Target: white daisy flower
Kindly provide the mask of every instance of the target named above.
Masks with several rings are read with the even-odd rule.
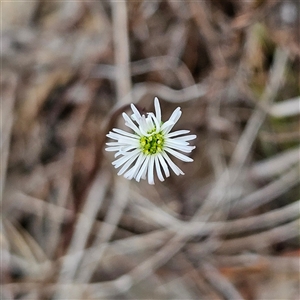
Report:
[[[122,114],[126,126],[133,130],[133,134],[120,129],[114,128],[106,136],[116,141],[107,143],[106,151],[116,151],[115,157],[121,156],[112,162],[115,168],[121,167],[117,175],[124,175],[124,177],[130,180],[134,178],[138,182],[142,179],[148,178],[148,184],[154,184],[154,176],[155,170],[159,180],[164,182],[163,170],[165,177],[170,177],[169,167],[177,175],[184,174],[180,168],[170,159],[169,154],[185,162],[191,162],[194,160],[180,152],[189,153],[196,147],[189,145],[189,141],[195,139],[197,135],[186,135],[190,130],[181,130],[170,132],[182,114],[180,107],[175,109],[168,121],[162,123],[161,116],[161,110],[159,100],[155,97],[154,102],[155,114],[151,112],[146,115],[141,115],[137,108],[131,103],[133,114],[130,118],[126,113]]]

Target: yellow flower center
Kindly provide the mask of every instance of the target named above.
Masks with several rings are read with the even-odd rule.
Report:
[[[163,148],[164,142],[164,138],[162,133],[153,133],[152,135],[148,136],[144,136],[140,138],[140,142],[141,148],[143,153],[147,155],[152,155],[161,152]]]

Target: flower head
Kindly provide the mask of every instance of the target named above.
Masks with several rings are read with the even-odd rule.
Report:
[[[177,175],[184,174],[180,168],[172,161],[169,155],[172,155],[185,162],[191,162],[194,160],[180,152],[189,153],[196,147],[189,145],[189,141],[195,139],[197,135],[186,135],[190,130],[180,130],[171,132],[173,127],[179,119],[182,113],[179,107],[175,109],[168,121],[162,123],[161,116],[161,110],[159,101],[156,96],[154,100],[155,114],[150,112],[145,115],[141,115],[137,108],[131,103],[131,108],[133,113],[130,118],[126,113],[122,114],[126,126],[132,129],[132,133],[120,129],[114,128],[106,136],[116,141],[107,143],[106,151],[111,151],[116,152],[115,157],[119,157],[112,163],[116,169],[121,167],[117,175],[123,175],[128,179],[134,179],[139,182],[142,179],[148,178],[148,184],[154,184],[154,170],[156,170],[157,177],[160,181],[164,181],[163,170],[165,177],[170,177],[169,167]]]

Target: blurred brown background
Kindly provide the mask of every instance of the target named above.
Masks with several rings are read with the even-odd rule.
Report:
[[[299,195],[299,137],[300,91],[299,2],[295,0],[240,0],[174,1],[170,0],[144,1],[1,1],[1,211],[1,299],[250,299],[299,299]],[[104,151],[105,134],[113,127],[123,123],[119,115],[132,101],[147,111],[153,111],[153,96],[160,98],[164,121],[178,105],[184,112],[175,129],[188,129],[197,136],[192,157],[195,162],[187,164],[174,159],[186,176],[172,176],[162,183],[157,180],[155,186],[122,179],[111,165],[113,157]]]

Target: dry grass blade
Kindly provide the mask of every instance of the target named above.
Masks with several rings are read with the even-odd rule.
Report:
[[[208,263],[202,263],[204,264],[200,264],[200,268],[203,272],[204,276],[209,282],[211,285],[215,287],[218,292],[222,295],[224,299],[240,299],[240,300],[244,299],[244,298],[228,280],[212,265]]]
[[[7,167],[8,163],[10,142],[11,138],[11,133],[14,117],[13,113],[14,109],[14,106],[16,98],[16,91],[18,80],[16,75],[12,74],[8,74],[7,82],[1,82],[2,87],[1,90],[1,95],[2,97],[0,110],[1,118],[1,140],[0,151],[1,155],[0,184],[1,203],[2,203],[6,176]],[[3,88],[6,84],[6,89]]]
[[[104,198],[107,186],[107,174],[101,172],[96,178],[90,190],[88,195],[84,206],[82,212],[78,216],[76,224],[72,238],[66,256],[64,256],[62,261],[61,266],[60,274],[58,280],[59,283],[65,283],[72,282],[75,276],[77,269],[81,263],[83,254],[83,250],[85,247],[93,225],[95,218],[102,203]],[[66,295],[65,298],[73,292],[68,290],[66,291],[61,291],[62,295]],[[58,297],[62,297],[59,291],[58,293]]]
[[[271,201],[277,197],[283,194],[299,183],[299,166],[296,166],[287,172],[282,175],[279,179],[275,180],[266,186],[258,190],[242,199],[233,205],[232,211],[231,209],[232,214],[239,213],[245,213]]]
[[[264,121],[266,114],[263,110],[257,109],[253,114],[249,120],[247,125],[232,156],[232,165],[234,169],[238,166],[242,167],[250,151],[252,145],[257,135],[257,133]],[[263,105],[268,105],[273,102],[281,85],[283,84],[285,71],[288,60],[288,54],[285,50],[277,49],[274,59],[274,63],[269,75],[270,77],[263,94],[261,97],[261,101]]]
[[[255,178],[260,178],[265,179],[278,175],[282,174],[284,172],[299,161],[299,155],[300,149],[299,147],[297,148],[293,148],[286,151],[282,153],[280,153],[266,160],[257,162],[251,169],[250,172],[250,176],[253,176]]]
[[[270,114],[275,117],[280,118],[295,116],[300,114],[300,97],[296,97],[298,98],[289,99],[273,105],[270,110]]]

